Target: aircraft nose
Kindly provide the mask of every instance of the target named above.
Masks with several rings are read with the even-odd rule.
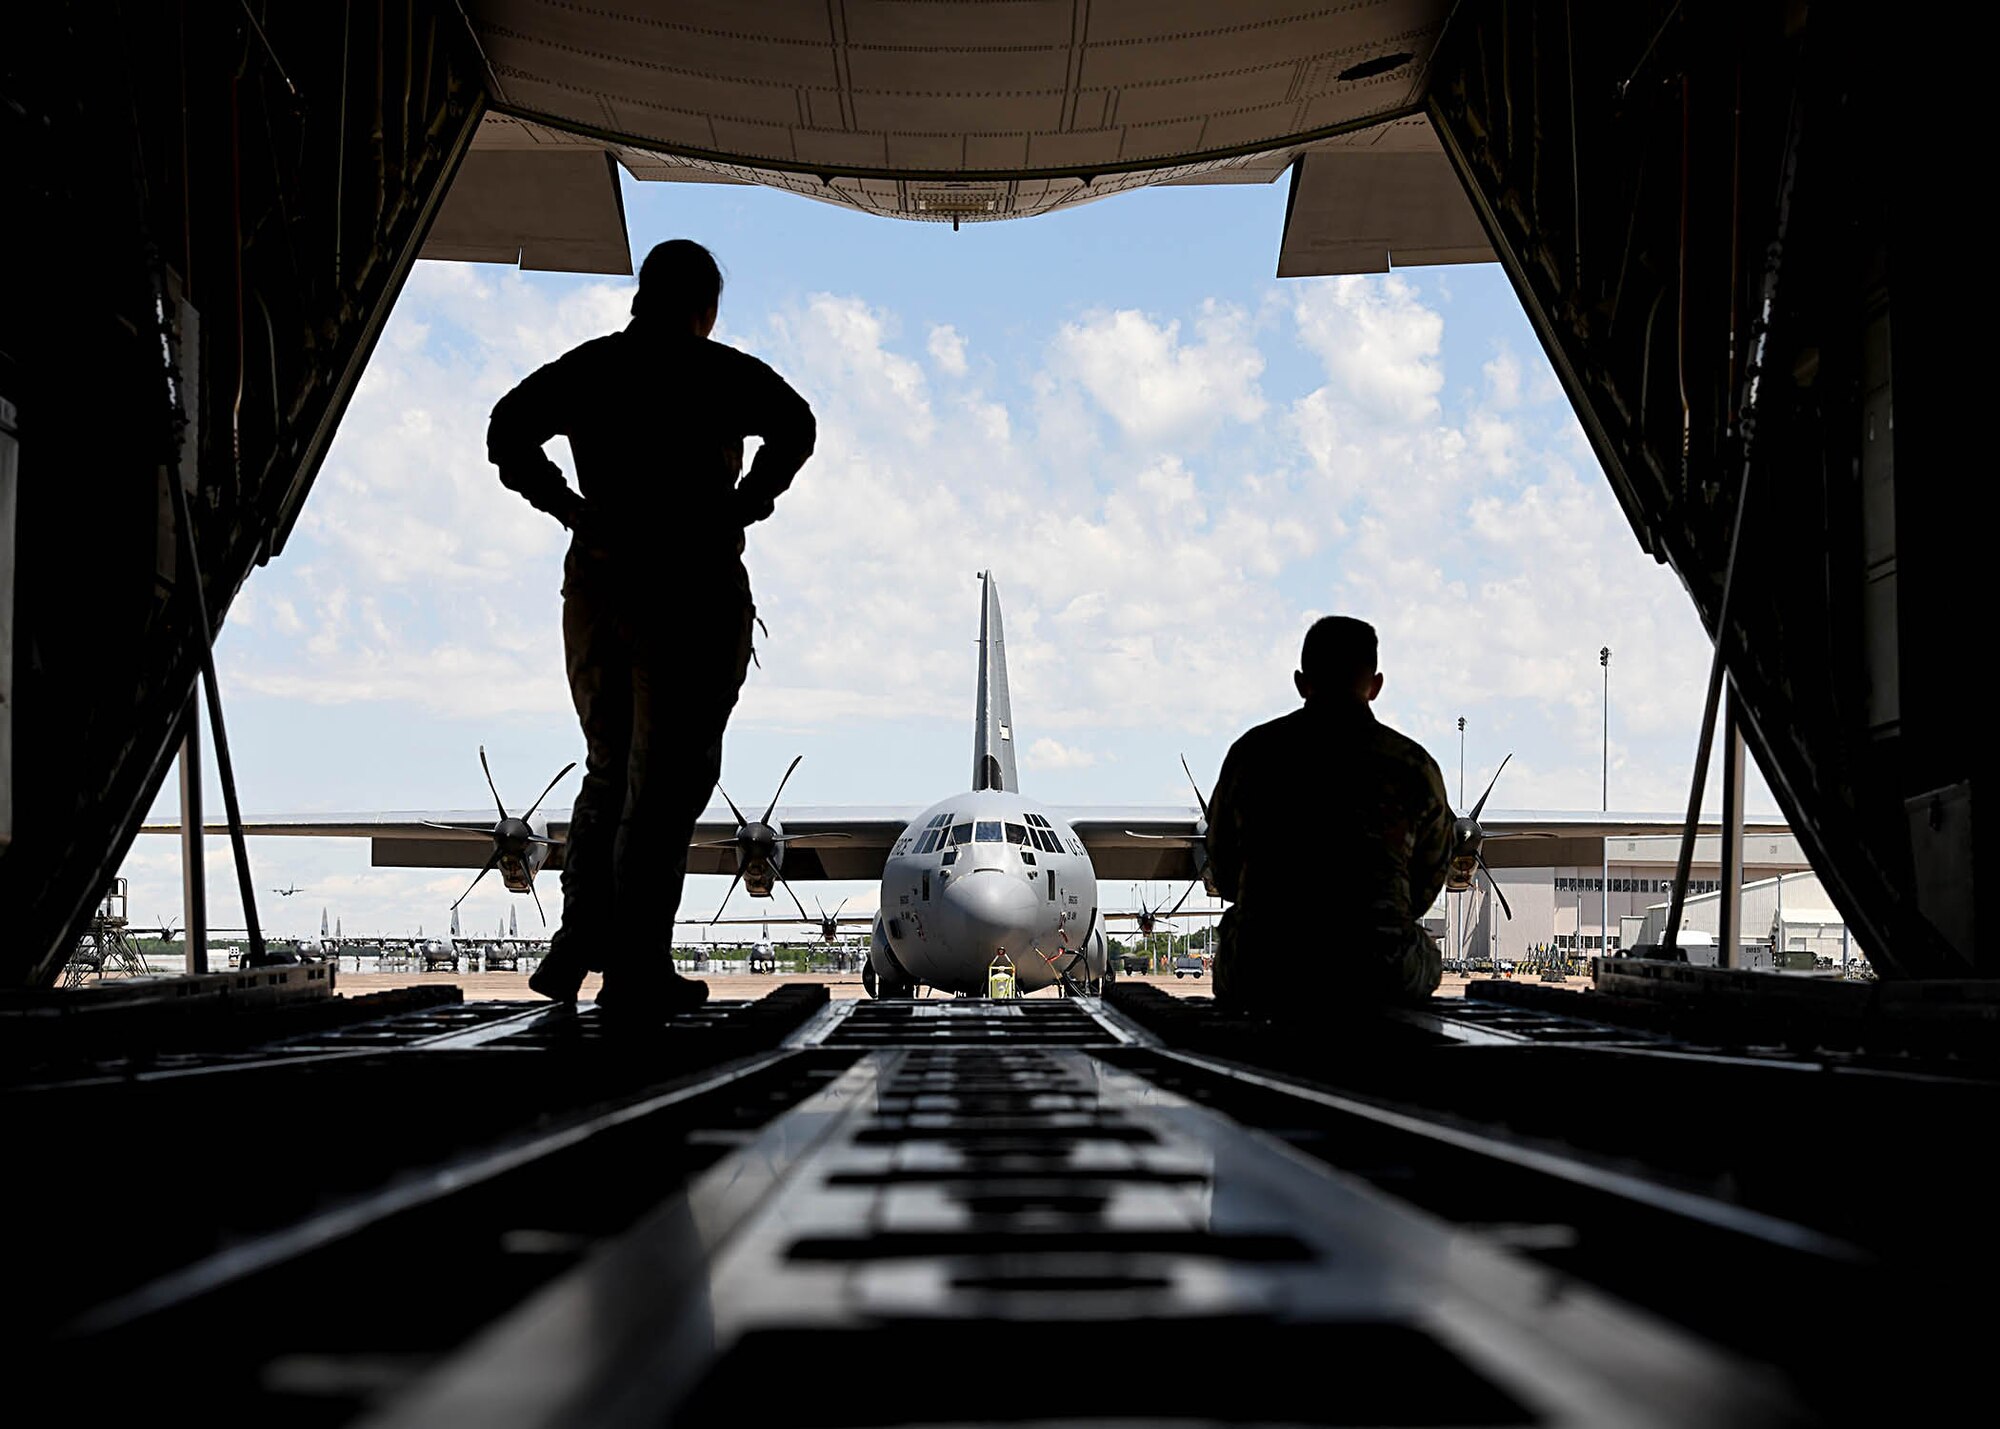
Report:
[[[998,871],[965,874],[948,885],[943,894],[944,909],[951,926],[948,931],[951,944],[976,954],[981,964],[989,963],[999,950],[1005,949],[1018,969],[1025,970],[1033,966],[1039,906],[1034,890],[1020,879]]]

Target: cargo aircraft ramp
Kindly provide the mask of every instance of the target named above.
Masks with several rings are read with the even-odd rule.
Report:
[[[1137,985],[1094,998],[827,1003],[824,988],[799,984],[752,1002],[723,1001],[652,1036],[607,1036],[595,1012],[425,997],[344,1008],[311,989],[235,1014],[243,1031],[316,1010],[321,1025],[215,1052],[215,1030],[136,1060],[51,1035],[0,1096],[12,1145],[29,1155],[91,1128],[42,1186],[88,1235],[53,1237],[18,1256],[9,1340],[60,1380],[80,1416],[135,1411],[198,1362],[202,1402],[215,1421],[465,1425],[998,1422],[1632,1424],[1842,1422],[1856,1405],[1914,1405],[1948,1386],[1947,1329],[1879,1326],[1877,1348],[1927,1338],[1938,1373],[1922,1388],[1848,1364],[1849,1340],[1820,1332],[1966,1269],[1933,1217],[1884,1236],[1869,1218],[1800,1193],[1820,1178],[1842,1178],[1881,1210],[1891,1179],[1824,1131],[1900,1117],[1918,1155],[1939,1113],[1979,1124],[2000,1099],[1991,1069],[1703,1043],[1589,1018],[1581,994],[1544,1008],[1487,999],[1328,1021],[1288,1036]],[[1699,1107],[1751,1103],[1787,1108],[1755,1147],[1703,1135]],[[1550,1133],[1567,1098],[1597,1127],[1570,1145]],[[1901,1194],[1911,1209],[1954,1167],[1932,1158]],[[1698,1108],[1662,1096],[1699,1085]]]

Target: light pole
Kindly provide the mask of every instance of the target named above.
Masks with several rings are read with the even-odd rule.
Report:
[[[1446,898],[1447,924],[1447,943],[1452,948],[1454,957],[1459,956],[1459,944],[1462,940],[1462,910],[1456,916],[1456,921],[1460,926],[1456,932],[1453,906],[1447,892]],[[1457,720],[1457,728],[1460,736],[1459,783],[1460,809],[1465,809],[1464,790],[1465,736],[1466,719],[1461,715]]]
[[[1608,812],[1608,679],[1611,650],[1607,646],[1600,649],[1600,663],[1603,668],[1603,731],[1602,790],[1601,809]]]
[[[1606,646],[1600,648],[1600,663],[1603,668],[1602,780],[1601,793],[1601,811],[1608,812],[1608,679],[1611,650]],[[1608,838],[1602,841],[1600,955],[1609,957],[1608,911],[1609,888],[1608,865]]]
[[[1461,810],[1465,807],[1464,794],[1464,766],[1466,717],[1460,716],[1457,720],[1457,727],[1460,737],[1459,782],[1460,806]]]

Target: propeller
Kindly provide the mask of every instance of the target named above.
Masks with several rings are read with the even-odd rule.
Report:
[[[1204,835],[1206,831],[1205,826],[1210,817],[1210,811],[1207,799],[1203,794],[1189,767],[1184,754],[1181,754],[1180,761],[1194,791],[1199,805],[1204,823]]]
[[[1472,888],[1475,872],[1484,874],[1488,884],[1508,920],[1512,919],[1511,908],[1483,858],[1483,845],[1487,836],[1480,819],[1498,779],[1511,759],[1511,751],[1502,761],[1487,787],[1469,813],[1454,820],[1451,854],[1447,878],[1447,890],[1463,892]]]
[[[1503,759],[1486,789],[1476,803],[1470,815],[1471,820],[1477,823],[1500,775],[1511,760],[1511,750]]]
[[[506,859],[525,860],[532,847],[553,848],[556,842],[535,833],[530,822],[549,793],[576,767],[574,760],[564,766],[523,814],[517,817],[509,815],[493,778],[483,745],[479,747],[480,763],[496,806],[498,820],[489,832],[494,845],[491,855],[465,891],[451,906],[454,912],[466,900],[484,878]],[[528,890],[534,898],[542,922],[546,927],[546,914],[530,876]],[[424,821],[424,826],[463,833],[467,831],[463,826]]]
[[[1498,901],[1507,919],[1511,921],[1512,917],[1511,908],[1508,902],[1481,856],[1478,860],[1479,870],[1485,875],[1490,889]]]
[[[815,905],[819,912],[820,931],[823,941],[832,943],[838,940],[838,919],[847,899],[843,898],[830,916],[824,909],[823,902],[816,896]]]
[[[763,814],[755,820],[747,818],[718,782],[717,789],[737,821],[737,828],[730,839],[704,841],[697,847],[733,847],[737,853],[737,869],[716,913],[709,921],[711,926],[720,919],[729,899],[743,880],[746,871],[760,863],[769,868],[775,880],[783,885],[798,911],[801,923],[813,922],[782,872],[783,848],[789,843],[807,837],[822,839],[850,837],[845,833],[818,833],[810,835],[787,835],[774,817],[783,790],[802,759],[802,753],[791,761]]]
[[[1154,925],[1174,926],[1170,921],[1180,910],[1200,882],[1194,879],[1171,906],[1163,910],[1158,907],[1148,909],[1142,904],[1140,925],[1143,932],[1150,933]]]
[[[1199,883],[1198,879],[1191,882],[1178,899],[1169,907],[1163,904],[1148,907],[1142,900],[1140,908],[1136,912],[1113,914],[1106,916],[1132,918],[1142,935],[1150,936],[1157,926],[1174,927],[1169,920],[1178,913]]]

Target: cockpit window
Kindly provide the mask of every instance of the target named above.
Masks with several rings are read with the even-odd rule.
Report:
[[[972,839],[973,826],[971,822],[954,825],[951,829],[949,842],[954,845],[960,845],[970,843]]]
[[[1023,824],[1008,822],[1005,825],[1006,842],[1018,845],[1027,842],[1027,829]]]
[[[981,842],[1000,842],[1002,837],[1002,821],[977,821],[976,830],[976,839]]]
[[[1038,845],[1045,853],[1060,853],[1061,849],[1052,833],[1043,828],[1035,830]]]
[[[925,855],[935,851],[941,835],[939,829],[931,828],[924,833],[916,849],[917,855]]]

